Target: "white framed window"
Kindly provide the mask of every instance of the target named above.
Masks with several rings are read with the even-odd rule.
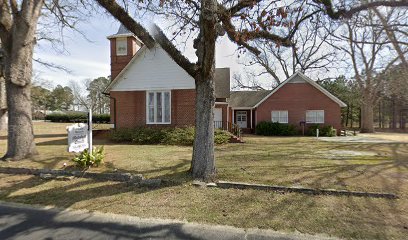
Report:
[[[309,123],[324,123],[324,110],[307,110],[306,113],[306,122]]]
[[[123,56],[127,55],[127,38],[117,38],[116,41],[116,55],[119,56]]]
[[[279,111],[272,111],[271,114],[271,118],[272,122],[284,123],[288,123],[288,111],[286,110],[281,110]]]
[[[171,91],[147,91],[146,94],[146,124],[171,124]]]
[[[238,122],[243,122],[241,121],[246,122],[247,120],[247,112],[245,111],[237,111],[236,113],[236,117]]]

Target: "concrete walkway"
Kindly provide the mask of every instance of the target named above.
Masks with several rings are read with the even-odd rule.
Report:
[[[323,141],[336,142],[357,143],[408,143],[408,133],[389,133],[379,132],[377,133],[360,133],[356,136],[351,136],[323,137],[319,137],[318,139]]]
[[[335,142],[354,143],[395,143],[398,141],[393,140],[377,138],[369,136],[363,136],[357,135],[359,136],[347,136],[327,137],[319,137],[318,140],[330,142]]]
[[[262,239],[297,240],[316,239],[321,240],[336,239],[321,236],[317,236],[298,234],[286,234],[268,230],[250,229],[243,229],[226,226],[217,226],[189,223],[176,221],[153,219],[144,219],[123,215],[108,214],[93,212],[52,209],[33,207],[26,205],[0,202],[0,239],[4,240],[9,239],[59,239],[63,240],[72,239],[182,239],[207,239],[211,240],[228,239]]]

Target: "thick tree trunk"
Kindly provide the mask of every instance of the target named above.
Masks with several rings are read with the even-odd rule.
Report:
[[[191,172],[194,179],[198,179],[206,181],[212,180],[215,176],[216,171],[215,167],[214,148],[214,124],[213,109],[215,104],[214,85],[215,59],[215,44],[217,37],[216,25],[217,19],[217,0],[201,0],[201,5],[202,9],[200,13],[200,32],[194,44],[197,50],[196,54],[198,58],[199,72],[195,78],[196,86],[196,114],[195,127],[196,131],[191,168]]]
[[[345,117],[345,122],[344,120],[345,124],[346,129],[347,128],[349,124],[349,119],[350,107],[348,103],[346,112]]]
[[[5,109],[0,109],[0,131],[7,130],[8,121],[8,117],[7,110]]]
[[[396,109],[395,98],[393,98],[392,101],[392,129],[394,129],[394,131],[397,127],[397,113]]]
[[[37,154],[34,139],[32,120],[31,88],[32,66],[33,44],[21,45],[16,41],[14,46],[15,52],[10,54],[11,58],[7,59],[6,66],[6,94],[8,110],[8,143],[7,152],[3,158],[3,159],[18,160]]]
[[[359,130],[363,133],[373,133],[374,131],[374,110],[373,103],[366,101],[368,102],[363,103],[361,109],[361,130]]]
[[[29,85],[22,87],[16,85],[8,81],[6,85],[7,93],[8,111],[9,115],[8,124],[8,144],[7,153],[3,158],[13,160],[19,160],[37,154],[34,139],[32,120],[31,104],[30,95],[31,90]]]
[[[6,91],[5,80],[1,75],[0,78],[0,131],[5,130],[7,129],[8,119],[7,108]],[[1,72],[0,74],[2,74]]]
[[[44,2],[39,0],[37,1],[30,1],[30,4],[26,4],[19,14],[15,16],[13,29],[9,32],[9,36],[3,41],[5,52],[5,72],[6,90],[8,117],[8,134],[7,151],[3,159],[18,160],[37,154],[34,138],[32,121],[31,100],[31,89],[32,67],[33,52],[35,44],[35,34],[39,15]]]
[[[215,104],[213,80],[210,76],[210,79],[196,80],[196,113],[195,128],[196,134],[194,143],[193,156],[191,167],[191,172],[194,179],[210,180],[214,177],[216,172],[215,168],[214,147],[214,126],[213,109]]]

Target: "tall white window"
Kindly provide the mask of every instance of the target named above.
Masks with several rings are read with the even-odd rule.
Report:
[[[272,111],[272,122],[284,123],[288,123],[288,111]]]
[[[171,95],[170,91],[156,91],[152,92],[147,92],[147,99],[146,103],[147,115],[147,124],[170,124],[171,122]]]
[[[309,123],[324,123],[324,110],[310,110],[306,111],[306,122]]]
[[[116,41],[116,55],[118,56],[122,56],[127,55],[127,39],[125,38],[117,38]]]

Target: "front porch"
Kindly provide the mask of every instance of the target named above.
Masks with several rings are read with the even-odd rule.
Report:
[[[254,133],[255,128],[256,124],[256,114],[255,109],[251,108],[230,108],[229,111],[230,119],[232,120],[231,122],[235,124],[240,128],[242,133]]]

